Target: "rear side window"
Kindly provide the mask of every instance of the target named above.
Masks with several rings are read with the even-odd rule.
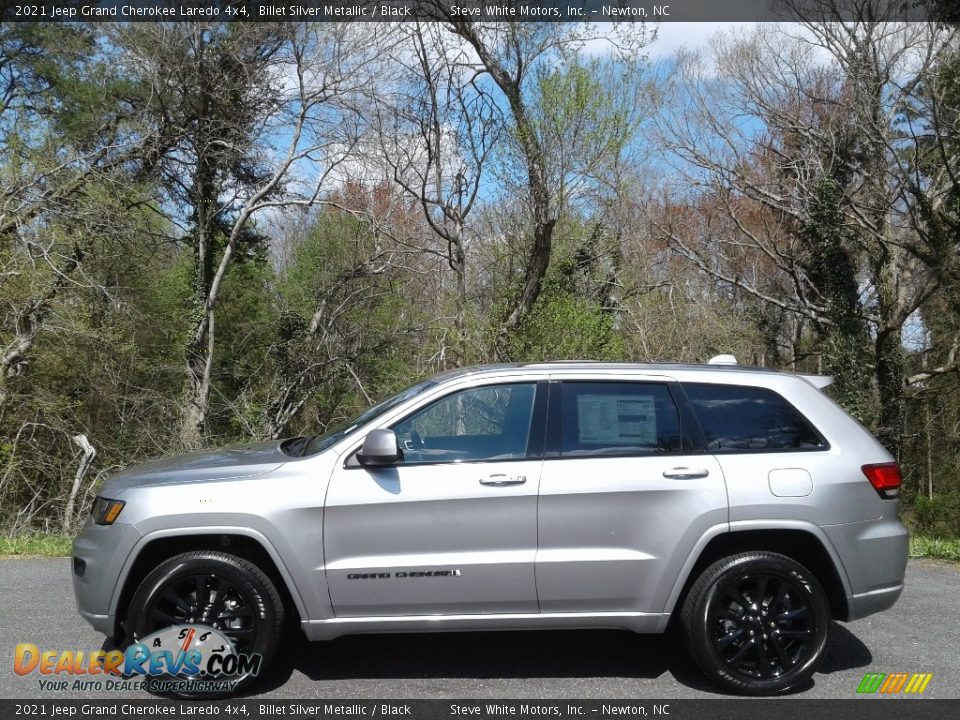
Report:
[[[613,456],[654,454],[680,451],[682,438],[677,408],[667,388],[662,384],[648,383],[565,382],[561,384],[560,441],[561,456]]]
[[[763,388],[693,383],[684,383],[683,387],[705,436],[708,451],[713,452],[781,451],[826,449],[828,445],[806,418],[783,398],[774,392]]]

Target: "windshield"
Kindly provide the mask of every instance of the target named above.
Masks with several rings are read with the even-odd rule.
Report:
[[[356,429],[364,425],[418,394],[436,385],[436,381],[431,379],[424,381],[402,391],[371,407],[349,422],[330,430],[327,434],[311,437],[302,450],[304,456],[314,454],[325,450]]]

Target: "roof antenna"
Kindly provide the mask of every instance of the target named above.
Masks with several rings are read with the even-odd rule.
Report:
[[[722,354],[712,357],[708,362],[709,365],[738,365],[736,357],[731,354]]]

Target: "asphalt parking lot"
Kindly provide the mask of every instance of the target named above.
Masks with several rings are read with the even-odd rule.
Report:
[[[641,636],[619,631],[552,631],[364,636],[348,637],[325,643],[308,643],[297,636],[288,637],[279,655],[250,696],[266,698],[409,698],[672,698],[723,698],[703,679],[673,635]],[[857,685],[867,672],[933,672],[925,697],[960,699],[960,565],[929,561],[910,561],[907,573],[907,590],[893,610],[849,624],[833,624],[824,662],[812,685],[799,691],[796,697],[853,699]],[[103,698],[103,693],[64,690],[51,695],[40,691],[36,674],[19,677],[12,670],[13,651],[17,643],[32,642],[42,649],[90,651],[100,649],[105,638],[95,633],[75,611],[67,559],[0,559],[0,698]],[[141,691],[115,693],[117,698],[145,698]]]

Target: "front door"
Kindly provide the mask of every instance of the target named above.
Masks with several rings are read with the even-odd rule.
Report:
[[[545,396],[538,401],[536,383],[500,383],[454,391],[392,425],[404,454],[403,460],[392,467],[374,468],[347,465],[334,470],[325,504],[324,535],[326,575],[334,610],[337,617],[538,612],[533,560],[537,549],[537,497],[541,471]]]

